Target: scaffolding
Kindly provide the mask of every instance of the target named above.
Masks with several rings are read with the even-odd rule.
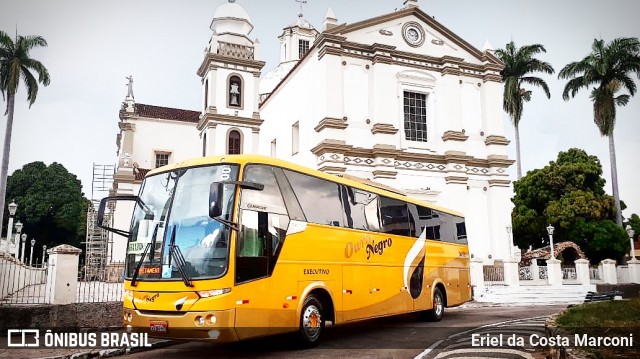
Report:
[[[85,279],[90,280],[104,280],[100,276],[105,273],[104,268],[108,265],[109,253],[108,253],[111,243],[111,237],[108,231],[97,226],[97,210],[101,198],[108,196],[113,187],[113,178],[115,171],[115,165],[101,165],[93,163],[93,173],[91,197],[92,205],[88,206],[86,230],[84,273]],[[112,208],[108,208],[105,212],[104,220],[103,224],[112,225]]]

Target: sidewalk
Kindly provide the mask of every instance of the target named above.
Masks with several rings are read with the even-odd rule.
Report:
[[[97,348],[93,349],[89,348],[49,348],[45,347],[33,348],[7,348],[7,337],[4,336],[0,338],[0,359],[8,358],[15,359],[41,359],[45,358],[50,359],[77,359],[100,358],[105,358],[155,349],[165,347],[176,343],[169,340],[153,338],[149,338],[150,347],[117,348],[109,349]],[[122,333],[125,331],[116,331]]]

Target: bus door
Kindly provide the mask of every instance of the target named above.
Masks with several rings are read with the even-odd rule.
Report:
[[[277,260],[283,245],[290,220],[279,188],[274,173],[277,169],[261,165],[247,165],[244,180],[265,185],[263,190],[242,189],[239,218],[239,231],[236,242],[235,261],[235,280],[234,297],[236,301],[236,330],[240,339],[257,335],[268,334],[285,331],[295,324],[295,310],[290,318],[284,318],[292,312],[282,310],[282,301],[291,290],[296,288],[296,278],[285,278],[274,275]]]

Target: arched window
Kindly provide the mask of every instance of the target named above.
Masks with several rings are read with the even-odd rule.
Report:
[[[240,154],[242,153],[241,148],[241,137],[240,133],[236,130],[233,130],[229,132],[228,137],[228,149],[227,153],[231,155],[232,154]]]
[[[228,106],[233,107],[242,108],[243,105],[242,100],[243,99],[242,92],[243,91],[242,86],[242,79],[238,76],[234,75],[229,77],[228,84]]]

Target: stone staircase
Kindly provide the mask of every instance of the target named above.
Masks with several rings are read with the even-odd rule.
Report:
[[[474,287],[473,296],[474,301],[481,303],[485,303],[523,305],[540,305],[563,304],[582,304],[588,291],[596,291],[596,285],[586,285],[572,284],[559,286],[537,285],[501,286]]]

